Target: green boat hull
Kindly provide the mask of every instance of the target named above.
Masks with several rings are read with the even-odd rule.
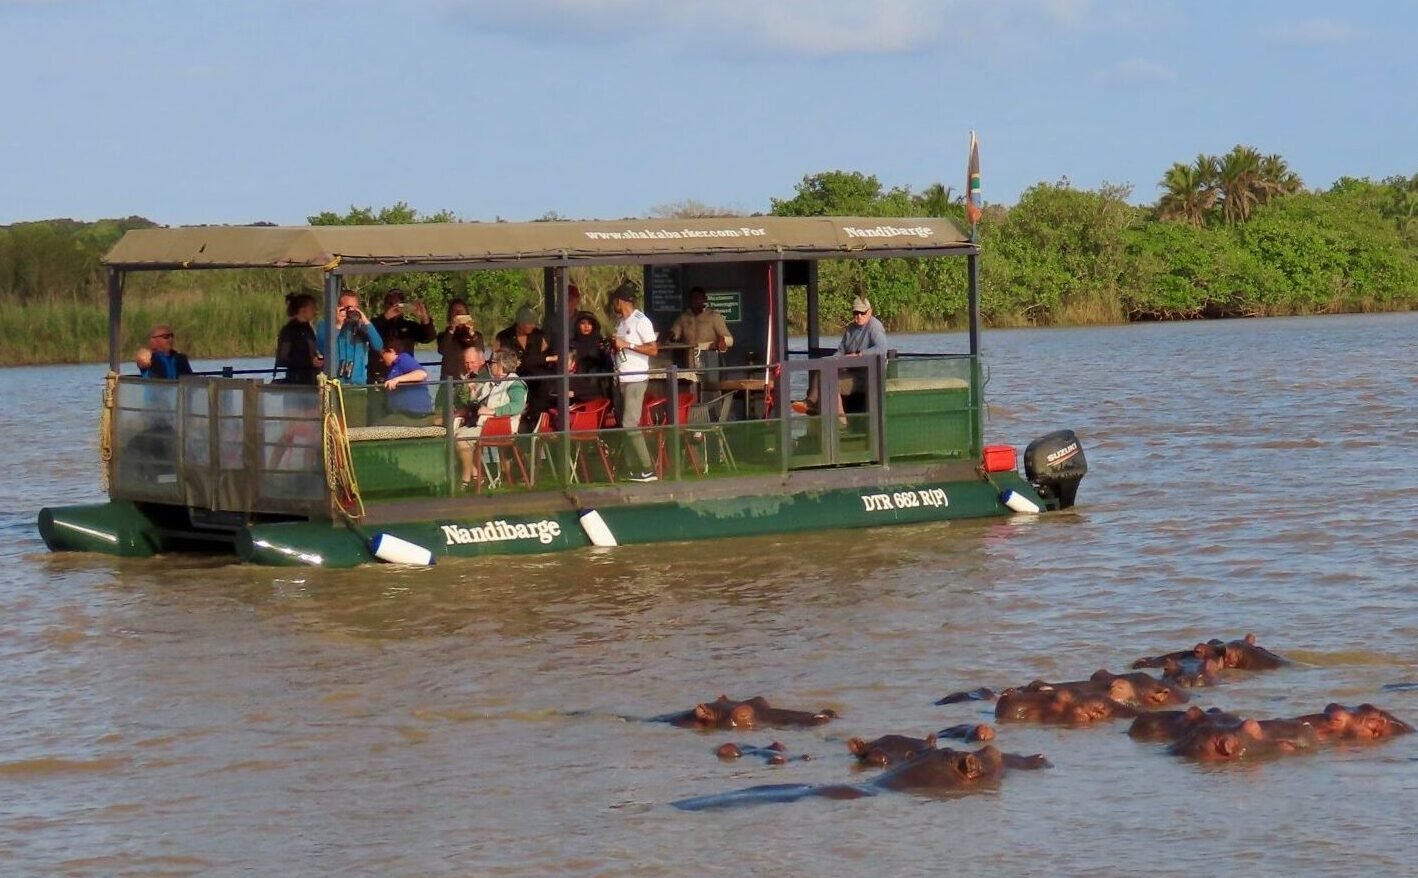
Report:
[[[351,566],[375,560],[369,549],[371,538],[386,533],[430,551],[434,558],[474,558],[487,555],[530,554],[574,549],[594,545],[582,517],[594,511],[615,543],[620,545],[929,522],[1016,514],[1000,503],[1000,490],[1011,489],[1044,506],[1032,487],[1013,472],[994,475],[993,484],[981,480],[903,483],[883,488],[842,488],[788,493],[606,505],[584,505],[509,515],[440,516],[421,521],[396,521],[357,528],[302,522],[251,526],[237,538],[236,552],[244,561],[270,565]]]
[[[898,483],[759,492],[729,496],[677,496],[673,490],[637,503],[635,496],[589,492],[582,496],[559,495],[551,505],[522,509],[513,514],[490,513],[487,505],[463,513],[447,504],[425,516],[358,525],[308,521],[251,524],[223,537],[161,528],[149,511],[125,501],[83,506],[46,508],[39,515],[39,530],[50,550],[95,552],[126,557],[147,557],[204,543],[211,551],[232,551],[243,561],[270,566],[352,567],[376,561],[370,542],[384,533],[428,550],[435,559],[562,551],[596,545],[589,533],[597,532],[602,544],[620,545],[902,524],[1017,514],[1001,504],[1000,491],[1010,489],[1043,506],[1036,492],[1015,472],[993,474],[992,479],[902,481]],[[603,530],[582,519],[594,512]]]

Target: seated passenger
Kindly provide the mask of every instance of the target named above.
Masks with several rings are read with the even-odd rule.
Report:
[[[609,342],[602,334],[596,316],[588,311],[579,311],[574,315],[572,323],[572,335],[569,349],[571,372],[574,376],[570,382],[572,401],[577,403],[610,398],[610,375],[614,369]]]
[[[428,373],[417,361],[412,354],[398,349],[391,344],[386,346],[381,353],[381,359],[386,375],[383,385],[387,392],[387,404],[388,414],[382,419],[385,424],[408,425],[430,425],[433,411],[432,402],[428,388],[418,383],[428,380]]]
[[[858,296],[853,300],[852,321],[844,329],[839,345],[833,353],[834,357],[854,357],[870,355],[886,356],[888,342],[884,327],[874,315],[871,303],[864,297]],[[839,422],[844,426],[847,422],[844,399],[864,390],[859,384],[861,377],[861,369],[845,368],[838,372],[838,388],[839,396],[836,405]],[[807,398],[808,410],[815,413],[818,406],[818,390],[815,380],[809,388]]]
[[[169,325],[159,324],[152,328],[149,339],[151,360],[149,368],[143,377],[159,379],[175,380],[184,375],[192,375],[193,371],[186,355],[175,350],[173,342],[175,334]]]
[[[518,356],[511,350],[504,348],[496,351],[488,362],[488,377],[465,383],[471,391],[463,423],[458,429],[456,435],[461,441],[455,443],[461,466],[461,486],[466,489],[472,484],[476,476],[474,454],[475,441],[488,419],[495,416],[511,416],[515,424],[527,405],[528,385],[517,376]]]

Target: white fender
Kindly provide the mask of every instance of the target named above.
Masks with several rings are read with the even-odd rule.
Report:
[[[1040,507],[1035,503],[1023,495],[1011,489],[1007,489],[1000,494],[1000,501],[1010,509],[1017,513],[1036,514],[1041,512]]]
[[[613,547],[619,545],[613,533],[596,510],[588,510],[580,514],[579,518],[580,524],[593,545],[599,547]]]
[[[418,566],[431,566],[434,562],[433,553],[428,549],[393,535],[381,532],[375,535],[370,542],[370,552],[377,558],[388,563]]]

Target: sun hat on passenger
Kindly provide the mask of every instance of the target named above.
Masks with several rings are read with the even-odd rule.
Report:
[[[852,308],[853,312],[865,312],[871,310],[871,304],[867,298],[859,296],[853,299]]]

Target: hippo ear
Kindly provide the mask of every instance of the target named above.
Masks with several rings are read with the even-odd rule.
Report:
[[[981,772],[982,768],[979,760],[974,753],[966,753],[959,756],[956,762],[957,771],[964,777],[971,778],[978,776]]]
[[[1121,702],[1127,702],[1133,700],[1137,694],[1134,688],[1128,681],[1121,679],[1114,679],[1109,686],[1108,695],[1111,699]]]
[[[1219,735],[1215,740],[1215,749],[1218,754],[1225,757],[1235,756],[1239,749],[1239,742],[1234,734],[1227,734]]]
[[[1247,719],[1240,725],[1240,732],[1246,736],[1256,740],[1261,740],[1264,736],[1264,731],[1259,722],[1253,719]]]
[[[1199,721],[1204,718],[1206,714],[1197,705],[1192,705],[1184,712],[1187,719],[1194,722]]]
[[[694,708],[693,713],[695,718],[701,722],[710,723],[715,723],[718,719],[718,715],[716,710],[711,704],[705,703],[701,703]]]
[[[1246,644],[1249,645],[1254,646],[1256,642],[1256,636],[1252,633],[1248,632],[1243,639]]]
[[[848,740],[847,745],[850,752],[854,755],[860,757],[864,756],[867,750],[866,742],[862,739],[857,737],[853,737]]]
[[[935,748],[937,741],[937,737],[935,733],[929,733],[924,739],[925,745],[929,748]]]
[[[1114,675],[1105,668],[1100,668],[1093,673],[1090,677],[1090,680],[1097,681],[1109,680],[1114,678]]]

